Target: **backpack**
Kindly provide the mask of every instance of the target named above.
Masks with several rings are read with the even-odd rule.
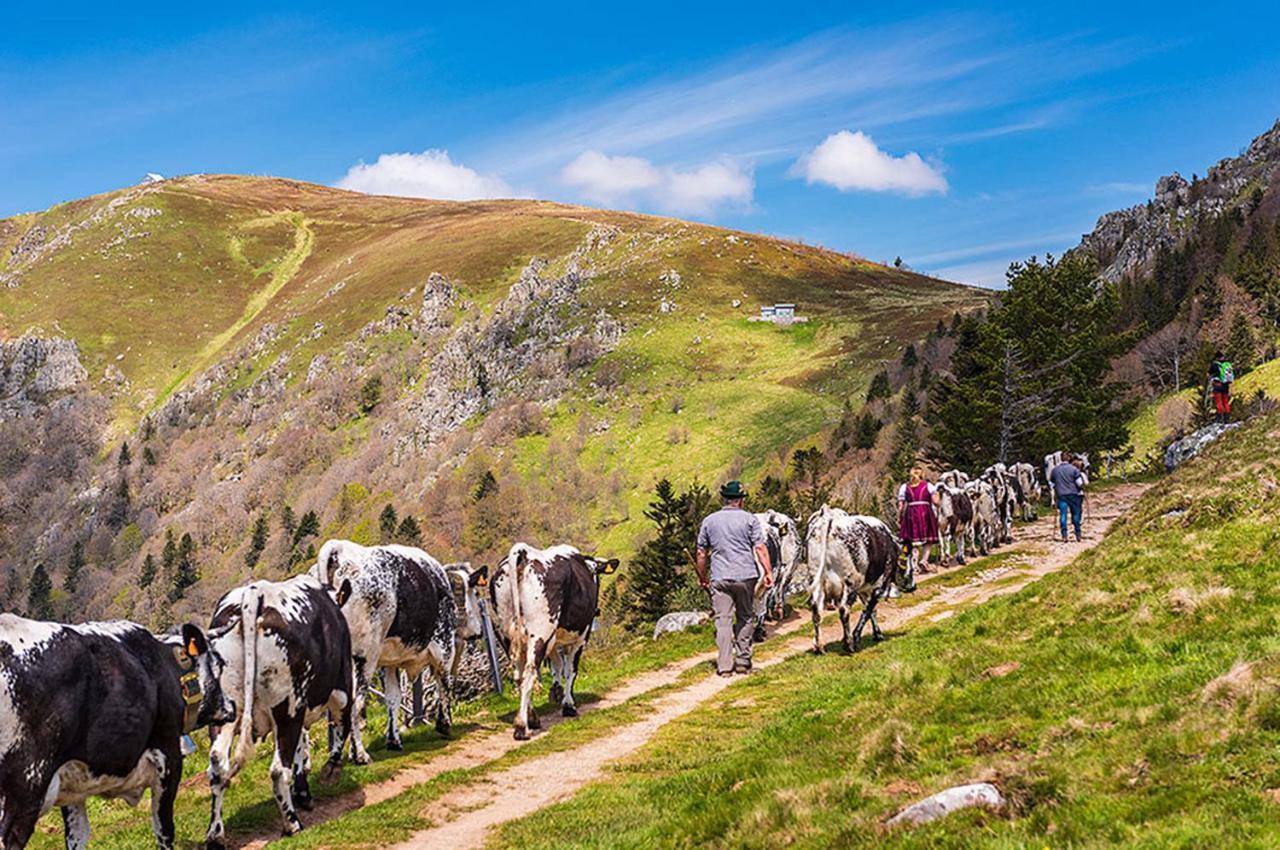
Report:
[[[1234,372],[1232,362],[1224,360],[1219,362],[1218,366],[1219,378],[1220,383],[1225,384],[1229,384],[1234,382]]]

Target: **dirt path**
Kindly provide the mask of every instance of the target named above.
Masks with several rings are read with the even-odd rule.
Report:
[[[493,827],[525,816],[568,797],[604,774],[606,765],[639,749],[665,724],[691,711],[736,680],[710,676],[657,699],[647,716],[575,748],[529,760],[460,787],[430,805],[426,813],[437,825],[414,834],[397,848],[480,848]],[[1056,543],[1056,517],[1047,516],[1020,528],[1017,543],[998,551],[1016,554],[989,570],[981,570],[967,583],[943,587],[911,607],[883,606],[879,617],[885,629],[896,629],[921,618],[939,620],[999,595],[1009,594],[1069,564],[1077,555],[1097,544],[1113,520],[1145,490],[1147,485],[1124,485],[1093,495],[1084,542]],[[448,756],[402,773],[388,782],[364,789],[365,802],[384,800],[444,770],[472,766],[491,760],[519,745],[507,729],[466,743]],[[673,684],[682,672],[713,657],[710,652],[635,678],[592,706],[593,710],[617,704],[653,688]],[[806,618],[796,618],[779,629],[784,633],[804,631],[803,635],[793,637],[756,667],[768,668],[812,647]],[[834,638],[838,631],[827,628],[823,639]]]

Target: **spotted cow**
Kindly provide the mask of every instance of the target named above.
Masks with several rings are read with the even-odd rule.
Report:
[[[957,563],[963,566],[966,562],[965,553],[967,540],[972,533],[973,517],[973,504],[966,490],[940,483],[937,488],[939,503],[936,509],[939,527],[940,551],[940,558],[943,564],[950,563],[952,552],[956,553]]]
[[[1012,479],[1005,463],[997,463],[985,469],[980,477],[991,486],[996,506],[996,524],[995,545],[1012,542],[1012,525],[1016,502],[1015,483]]]
[[[787,593],[795,577],[797,566],[802,554],[802,547],[795,521],[785,514],[773,509],[755,514],[770,558],[773,584],[766,589],[762,581],[756,582],[755,595],[755,638],[758,642],[766,637],[764,623],[767,616],[777,621],[783,619]]]
[[[386,747],[395,751],[403,750],[398,724],[398,713],[403,697],[399,672],[403,670],[410,682],[425,670],[436,683],[438,696],[435,727],[443,737],[451,734],[450,700],[453,674],[462,655],[461,641],[480,636],[481,628],[475,587],[486,575],[487,569],[476,570],[460,582],[423,549],[396,545],[366,547],[344,539],[325,542],[310,573],[329,588],[349,580],[352,591],[341,607],[351,632],[354,674],[356,678],[355,731],[352,740],[352,760],[361,764],[370,760],[363,742],[364,709],[373,673],[382,668],[388,717]]]
[[[814,652],[820,654],[824,651],[819,630],[827,597],[835,602],[843,630],[842,646],[850,653],[860,648],[862,630],[869,619],[875,639],[882,639],[883,635],[875,619],[875,609],[879,601],[893,591],[912,592],[915,588],[913,569],[901,563],[902,552],[896,537],[884,522],[874,517],[849,514],[840,509],[825,505],[809,518],[806,545],[811,567],[810,605],[814,629]],[[856,598],[862,602],[862,611],[854,629],[850,630],[849,617],[850,604]]]
[[[233,720],[236,708],[220,688],[218,678],[224,660],[209,648],[205,634],[196,625],[183,625],[180,636],[158,637],[138,625],[124,621],[67,625],[29,620],[10,614],[0,614],[0,849],[9,850],[25,847],[40,816],[56,805],[61,808],[67,848],[86,848],[90,834],[86,805],[88,797],[121,798],[136,806],[146,789],[151,791],[152,829],[159,847],[168,850],[175,845],[173,808],[182,773],[181,735],[200,726]]]
[[[350,631],[339,607],[352,590],[346,580],[336,594],[308,573],[280,582],[256,581],[230,591],[217,602],[208,632],[210,645],[227,663],[219,678],[223,691],[241,698],[237,721],[211,730],[212,740],[208,773],[212,798],[211,820],[206,840],[208,850],[224,848],[223,799],[227,786],[253,753],[254,742],[271,733],[274,741],[271,774],[274,796],[283,819],[283,833],[290,836],[303,829],[295,807],[311,808],[309,781],[310,755],[307,728],[327,712],[337,728],[325,773],[335,775],[341,770],[341,755],[352,732],[354,685]]]
[[[970,482],[970,476],[966,473],[956,469],[951,469],[941,474],[938,479],[940,483],[955,488],[962,488]]]
[[[1037,518],[1037,507],[1041,499],[1041,487],[1036,468],[1030,463],[1020,462],[1012,465],[1008,470],[1016,483],[1017,506],[1021,519],[1025,521],[1030,521]]]
[[[969,496],[973,510],[973,520],[969,536],[981,555],[987,555],[996,546],[1000,528],[1000,522],[994,488],[990,483],[982,478],[966,484],[964,492]]]
[[[510,658],[521,701],[514,722],[514,738],[527,739],[530,730],[541,726],[531,698],[543,660],[548,660],[552,675],[551,700],[561,702],[563,716],[577,716],[573,690],[581,656],[587,643],[598,608],[599,576],[616,571],[618,559],[605,560],[586,555],[570,545],[559,545],[543,550],[517,542],[493,572],[490,591],[500,639]]]

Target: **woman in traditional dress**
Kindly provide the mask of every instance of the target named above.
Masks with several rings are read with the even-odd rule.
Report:
[[[927,573],[930,547],[939,542],[939,529],[936,511],[940,498],[934,485],[926,479],[921,468],[915,467],[910,470],[909,481],[901,485],[898,492],[898,506],[900,535],[904,544],[909,547],[909,565],[921,573]]]

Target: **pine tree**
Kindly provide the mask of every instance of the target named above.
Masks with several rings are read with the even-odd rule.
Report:
[[[167,528],[165,532],[165,541],[162,550],[161,562],[165,578],[171,581],[177,566],[178,552],[176,539],[172,528]]]
[[[388,503],[381,512],[379,519],[380,538],[383,543],[389,542],[395,535],[398,522],[398,516],[392,504]]]
[[[868,411],[864,411],[858,418],[855,434],[855,445],[860,449],[869,450],[874,448],[879,432],[882,427],[881,421]]]
[[[110,503],[107,517],[107,521],[111,528],[118,530],[124,527],[128,520],[131,506],[131,495],[127,478],[122,471],[116,486],[113,499]]]
[[[146,465],[154,466],[157,462],[157,457],[153,449],[150,445],[145,445],[143,451],[143,460]]]
[[[889,375],[887,371],[881,371],[873,376],[867,392],[866,400],[870,402],[880,398],[888,399],[892,393]]]
[[[69,594],[73,594],[77,591],[81,573],[85,564],[82,542],[76,541],[73,545],[64,576],[64,588]]]
[[[420,546],[422,542],[422,535],[421,528],[416,519],[411,515],[406,514],[403,518],[397,530],[396,535],[397,542],[407,545],[414,546]]]
[[[1242,312],[1237,312],[1233,317],[1228,336],[1226,354],[1232,363],[1234,371],[1237,377],[1241,376],[1249,371],[1255,365],[1256,353],[1256,343],[1253,328],[1247,316]]]
[[[320,530],[318,517],[315,511],[307,511],[301,517],[293,534],[292,545],[296,548],[304,539],[318,534]]]
[[[187,589],[200,580],[199,568],[195,558],[196,547],[193,539],[189,533],[183,533],[177,548],[177,555],[171,590],[169,595],[170,601],[176,601],[184,597]]]
[[[249,550],[246,554],[246,565],[251,569],[256,566],[266,546],[269,535],[269,526],[267,516],[264,512],[259,514],[253,525]]]
[[[756,510],[775,510],[793,517],[795,513],[795,506],[789,489],[785,481],[775,476],[770,475],[765,477],[760,481],[755,494],[751,498],[752,508]]]
[[[829,501],[831,496],[831,488],[822,480],[829,463],[818,447],[795,450],[792,456],[791,471],[796,493],[794,503],[797,514],[803,526],[807,524],[807,518]],[[807,526],[801,529],[802,535],[807,533]]]
[[[663,479],[655,486],[655,498],[643,513],[656,527],[656,536],[641,547],[628,568],[626,616],[631,627],[653,622],[671,610],[671,601],[683,583],[688,581],[687,569],[682,576],[682,567],[687,565],[692,551],[681,533],[685,525],[685,506],[668,479]]]
[[[381,401],[382,395],[382,384],[381,377],[375,375],[367,380],[361,388],[360,397],[360,404],[362,412],[367,414],[373,411]]]
[[[901,364],[904,369],[913,369],[919,362],[919,358],[914,344],[908,344],[904,350],[901,359]]]
[[[118,455],[118,466],[125,467],[131,463],[131,455],[128,444],[127,442],[122,442]]]
[[[149,587],[155,580],[157,573],[157,565],[154,557],[151,553],[147,553],[144,559],[138,579],[138,586],[143,589]]]
[[[32,619],[39,620],[51,620],[53,616],[53,609],[51,597],[52,585],[50,578],[43,564],[38,564],[32,573],[28,589],[27,616]]]
[[[297,525],[296,518],[293,509],[287,504],[282,508],[281,515],[281,524],[287,538],[293,540]]]
[[[486,470],[473,490],[472,496],[473,502],[479,502],[488,496],[497,493],[499,486],[495,476],[491,470]]]

